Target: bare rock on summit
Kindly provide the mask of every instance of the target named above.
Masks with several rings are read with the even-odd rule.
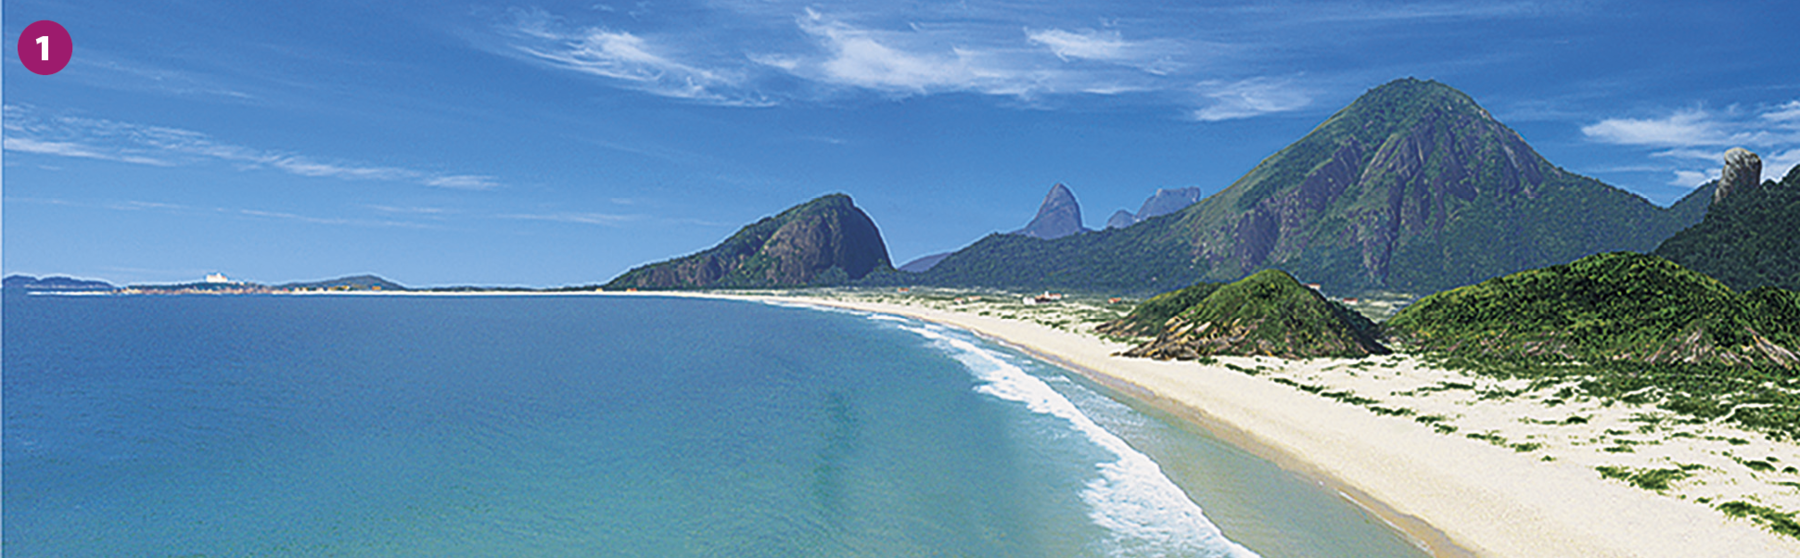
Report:
[[[1761,182],[1761,170],[1762,164],[1758,155],[1743,148],[1733,148],[1724,153],[1724,166],[1721,173],[1721,178],[1713,198],[1715,203],[1733,193],[1756,187]]]
[[[1062,184],[1058,183],[1053,186],[1047,194],[1036,215],[1028,225],[1014,233],[1042,239],[1055,239],[1086,231],[1083,226],[1079,206],[1070,190]]]

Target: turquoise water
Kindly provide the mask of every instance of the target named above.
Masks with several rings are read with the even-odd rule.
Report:
[[[886,316],[715,300],[597,297],[9,297],[4,302],[4,513],[0,546],[8,556],[1233,556],[1418,556],[1400,538],[1331,493],[1198,433],[1120,403],[1056,369],[952,329]]]

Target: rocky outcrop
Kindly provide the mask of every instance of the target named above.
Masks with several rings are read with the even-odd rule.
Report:
[[[1764,286],[1800,290],[1800,164],[1793,167],[1782,181],[1749,187],[1743,173],[1758,177],[1752,155],[1737,158],[1737,163],[1728,162],[1716,192],[1725,192],[1727,179],[1736,181],[1728,197],[1721,197],[1706,210],[1702,221],[1665,239],[1654,254],[1716,279],[1735,289],[1746,290]]]
[[[747,226],[713,248],[689,256],[634,268],[605,285],[605,289],[656,289],[722,287],[779,287],[834,284],[859,279],[878,269],[890,267],[887,250],[874,221],[854,205],[847,194],[826,195]]]
[[[1389,352],[1374,339],[1375,325],[1365,318],[1331,301],[1279,270],[1265,270],[1237,282],[1219,287],[1198,303],[1167,320],[1156,339],[1122,353],[1126,356],[1168,359],[1195,359],[1215,355],[1270,356],[1293,359],[1320,357],[1358,357]]]
[[[1045,197],[1036,215],[1028,225],[1014,233],[1042,239],[1055,239],[1086,231],[1083,225],[1079,206],[1070,190],[1062,184],[1058,183],[1053,186]]]
[[[1718,186],[1714,193],[1713,203],[1715,203],[1734,193],[1754,188],[1760,184],[1762,165],[1760,158],[1754,153],[1742,148],[1733,148],[1724,153],[1724,164]]]

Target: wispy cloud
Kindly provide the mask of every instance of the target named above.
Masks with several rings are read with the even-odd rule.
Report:
[[[1727,141],[1719,123],[1707,112],[1697,109],[1688,109],[1660,118],[1637,119],[1629,118],[1610,118],[1582,127],[1581,131],[1590,138],[1601,142],[1625,145],[1640,145],[1664,147],[1679,146],[1716,145]]]
[[[322,160],[290,152],[264,150],[217,142],[205,134],[188,130],[58,114],[47,114],[27,105],[4,105],[4,150],[158,166],[174,166],[211,160],[234,163],[245,169],[270,168],[300,176],[349,180],[371,180],[415,183],[432,187],[468,190],[484,190],[500,187],[499,181],[489,175],[444,174],[405,168]]]
[[[1670,184],[1691,187],[1717,177],[1722,154],[1730,147],[1746,147],[1760,153],[1763,163],[1763,178],[1779,179],[1796,164],[1800,164],[1800,99],[1759,111],[1744,110],[1735,107],[1720,112],[1697,107],[1676,110],[1660,117],[1638,118],[1607,118],[1580,128],[1585,137],[1593,142],[1655,149],[1648,155],[1654,160],[1670,161],[1660,168],[1673,174]]]
[[[1174,57],[1183,49],[1175,41],[1164,39],[1138,41],[1126,40],[1118,30],[1101,30],[1087,29],[1072,31],[1051,28],[1040,30],[1026,29],[1026,40],[1042,46],[1064,61],[1075,60],[1089,60],[1131,66],[1155,75],[1169,75],[1180,68]]]
[[[235,217],[285,221],[312,224],[369,227],[385,227],[427,229],[437,228],[430,224],[382,219],[367,219],[314,216],[288,212],[249,208],[213,207],[141,200],[122,200],[93,202],[75,201],[53,198],[23,198],[7,197],[4,203],[24,203],[96,208],[118,211],[148,211],[192,216],[205,215],[219,215]]]
[[[657,95],[731,105],[765,105],[767,101],[750,94],[742,87],[745,78],[725,69],[709,69],[678,61],[671,52],[675,48],[633,33],[601,27],[569,27],[542,9],[513,10],[513,20],[504,30],[518,41],[511,48],[531,58],[554,67],[611,79],[633,88]]]
[[[1210,104],[1193,112],[1193,118],[1202,121],[1216,121],[1254,117],[1266,114],[1292,111],[1307,107],[1311,102],[1311,95],[1290,80],[1258,77],[1233,82],[1213,81],[1203,82],[1197,85],[1200,95],[1209,100]]]
[[[564,212],[562,213],[515,214],[504,214],[497,217],[506,219],[545,221],[608,226],[619,226],[629,223],[644,220],[646,216],[640,215],[596,213]]]

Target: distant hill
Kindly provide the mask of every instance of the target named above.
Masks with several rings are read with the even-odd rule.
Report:
[[[1402,311],[1386,324],[1391,337],[1413,348],[1456,355],[1501,360],[1712,364],[1729,365],[1755,364],[1794,367],[1800,360],[1800,293],[1766,287],[1742,294],[1711,278],[1657,256],[1622,252],[1595,255],[1566,264],[1521,272],[1425,297]]]
[[[1800,291],[1800,165],[1795,165],[1780,182],[1767,182],[1755,187],[1736,187],[1713,203],[1701,222],[1663,241],[1653,253],[1714,278],[1740,291],[1762,286],[1770,286]]]
[[[1072,192],[1061,183],[1054,185],[1046,195],[1033,219],[1023,228],[1013,233],[1041,239],[1055,239],[1077,234],[1085,231],[1079,206]]]
[[[374,275],[358,275],[313,282],[297,282],[278,285],[275,289],[290,290],[338,290],[361,291],[404,291],[409,289],[404,286]]]
[[[1182,210],[1125,227],[1049,240],[992,234],[946,258],[917,279],[922,284],[1032,289],[1053,288],[1141,292],[1163,292],[1201,280],[1232,281],[1262,269],[1279,267],[1337,294],[1381,290],[1424,293],[1470,284],[1517,271],[1572,261],[1594,253],[1619,250],[1647,251],[1672,234],[1700,220],[1710,199],[1691,195],[1670,208],[1657,207],[1641,197],[1554,166],[1462,92],[1437,82],[1402,78],[1369,91],[1296,142],[1265,159],[1229,187]]]
[[[773,287],[836,284],[863,278],[876,270],[892,270],[887,250],[875,223],[844,194],[833,194],[818,198],[745,226],[720,244],[696,254],[634,268],[603,286],[608,290],[722,287]]]
[[[36,291],[103,291],[114,290],[118,287],[104,281],[76,279],[63,276],[50,276],[41,278],[25,275],[11,275],[3,278],[3,288],[7,290]]]
[[[1167,321],[1156,339],[1124,352],[1125,356],[1165,359],[1196,359],[1213,355],[1266,355],[1288,358],[1335,357],[1358,357],[1389,352],[1375,340],[1376,326],[1355,312],[1328,300],[1281,270],[1265,270],[1233,283],[1219,287],[1200,301]]]
[[[1136,223],[1135,215],[1124,210],[1118,210],[1108,218],[1105,228],[1110,229],[1126,227]]]
[[[915,259],[899,267],[900,271],[915,273],[922,273],[928,270],[946,257],[950,255],[949,251],[923,256]]]
[[[1114,213],[1107,222],[1107,228],[1123,228],[1152,217],[1174,213],[1185,208],[1201,199],[1202,190],[1198,186],[1172,189],[1158,189],[1151,197],[1146,199],[1136,213],[1120,210]]]

